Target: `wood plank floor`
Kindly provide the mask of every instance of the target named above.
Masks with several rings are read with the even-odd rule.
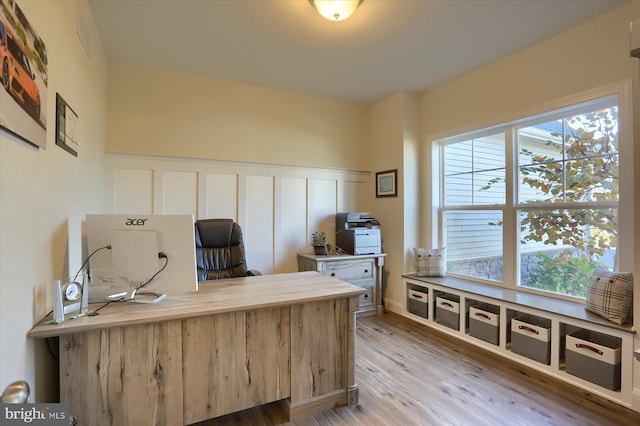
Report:
[[[370,317],[358,319],[356,345],[356,380],[360,389],[360,402],[354,406],[337,408],[287,424],[284,414],[276,403],[200,423],[199,426],[242,425],[273,425],[288,424],[304,426],[329,425],[510,425],[578,425],[609,426],[640,425],[640,414],[604,399],[429,328],[394,314],[386,314],[381,318]]]

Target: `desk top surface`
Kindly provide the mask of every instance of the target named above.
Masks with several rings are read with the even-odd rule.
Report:
[[[198,292],[179,294],[167,293],[167,299],[155,304],[143,304],[124,302],[114,302],[99,311],[98,315],[71,319],[59,324],[49,324],[50,315],[41,321],[28,332],[30,337],[43,338],[94,330],[169,320],[272,307],[285,306],[332,299],[357,296],[365,293],[366,289],[314,272],[300,272],[296,273],[280,274],[200,282]],[[91,304],[89,311],[97,309],[101,305]]]

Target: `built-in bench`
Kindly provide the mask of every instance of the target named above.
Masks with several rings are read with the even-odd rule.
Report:
[[[574,319],[634,333],[632,322],[620,326],[598,315],[586,310],[583,303],[575,302],[513,289],[505,289],[490,285],[453,277],[417,277],[413,274],[408,274],[403,277],[445,287],[470,294],[474,294],[493,299],[535,309],[539,311],[562,315]]]
[[[632,373],[634,328],[632,324],[619,325],[586,310],[584,304],[528,292],[504,288],[453,277],[417,277],[413,274],[404,274],[403,279],[406,291],[404,315],[416,321],[558,378],[628,407],[632,407],[633,377]],[[567,341],[574,336],[594,336],[594,342],[610,346],[615,359],[602,361],[598,359],[598,345],[586,344],[590,348],[585,355],[579,354],[577,359],[572,347],[567,351]],[[520,334],[520,330],[511,330],[516,324],[527,333],[531,332],[531,337]],[[591,377],[591,370],[600,372],[598,377]]]

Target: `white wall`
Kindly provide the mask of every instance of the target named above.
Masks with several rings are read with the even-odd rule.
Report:
[[[360,194],[368,193],[371,186],[370,173],[335,169],[193,159],[124,154],[107,154],[107,212],[118,213],[192,214],[196,219],[211,218],[232,218],[241,225],[247,254],[247,264],[250,269],[258,269],[264,274],[297,272],[296,253],[311,253],[310,234],[316,230],[325,231],[335,244],[335,213],[345,211],[359,211],[365,206]]]
[[[81,219],[86,212],[101,211],[104,204],[104,156],[106,104],[106,61],[104,52],[86,3],[73,1],[43,1],[18,1],[30,22],[46,44],[48,55],[47,147],[43,150],[37,150],[0,132],[0,390],[14,380],[27,380],[32,386],[32,401],[57,401],[56,367],[43,342],[29,339],[25,333],[52,308],[52,281],[67,275],[81,264]],[[79,116],[77,135],[79,146],[77,159],[61,149],[54,143],[55,92],[60,93]],[[79,11],[91,37],[91,57],[87,55],[76,33]]]

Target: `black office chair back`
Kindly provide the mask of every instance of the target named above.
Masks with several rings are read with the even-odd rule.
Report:
[[[204,219],[195,221],[196,256],[198,281],[248,276],[247,270],[244,245],[240,226],[231,219]]]

